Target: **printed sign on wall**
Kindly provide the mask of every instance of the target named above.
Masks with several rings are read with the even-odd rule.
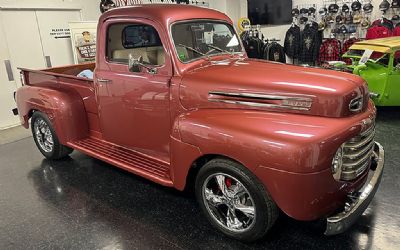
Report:
[[[74,60],[75,64],[86,62],[94,62],[95,60],[96,52],[97,22],[71,22],[69,24],[71,36],[72,47],[74,54]]]

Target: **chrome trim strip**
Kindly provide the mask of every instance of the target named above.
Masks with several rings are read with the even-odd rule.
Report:
[[[216,102],[220,102],[230,104],[246,105],[246,106],[262,108],[279,108],[295,110],[304,111],[309,111],[310,109],[311,108],[307,108],[297,107],[287,106],[271,104],[261,103],[245,101],[237,101],[213,99],[209,99],[209,101]]]
[[[276,95],[263,94],[253,93],[238,93],[232,92],[214,91],[210,91],[208,100],[214,102],[220,102],[230,104],[247,105],[245,106],[268,108],[279,108],[295,110],[302,111],[310,111],[312,104],[312,99],[307,97],[295,97]],[[294,106],[282,104],[283,105],[265,103],[257,102],[257,100],[285,101],[291,101],[308,102],[306,106],[303,107],[299,106]],[[236,98],[247,98],[252,100],[250,101],[232,100],[224,99],[220,99],[212,98],[212,96],[218,96]]]
[[[374,144],[374,142],[372,139],[367,146],[360,151],[356,152],[357,153],[349,154],[345,153],[343,157],[344,158],[352,160],[355,160],[359,158],[363,155],[369,151],[370,151]]]
[[[359,190],[358,195],[348,194],[348,196],[352,201],[349,207],[342,212],[327,218],[327,225],[325,235],[335,235],[343,232],[349,228],[367,208],[372,200],[378,188],[382,178],[384,166],[384,149],[379,143],[375,143],[374,158],[374,168],[370,168],[374,173],[372,177],[368,183],[367,183]]]
[[[373,148],[370,149],[371,152],[369,152],[364,156],[357,161],[353,163],[344,163],[343,166],[345,168],[351,168],[359,165],[366,161],[370,158],[372,154]]]
[[[356,143],[347,143],[343,146],[347,149],[354,150],[356,150],[363,146],[367,144],[372,140],[373,140],[374,136],[375,136],[375,132],[372,132],[369,136]]]
[[[216,95],[230,97],[250,98],[256,99],[275,100],[284,100],[301,101],[312,102],[312,98],[300,97],[283,96],[279,95],[262,94],[252,93],[240,93],[230,92],[214,91],[210,91],[209,94],[212,95]]]

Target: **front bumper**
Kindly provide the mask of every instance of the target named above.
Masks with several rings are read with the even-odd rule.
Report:
[[[369,205],[373,198],[378,188],[383,174],[384,162],[384,152],[383,148],[379,143],[375,143],[374,156],[373,161],[371,165],[371,170],[374,172],[368,183],[367,183],[355,194],[353,193],[348,195],[350,202],[346,204],[344,211],[327,218],[327,225],[325,235],[333,235],[341,233],[347,230],[363,213]]]

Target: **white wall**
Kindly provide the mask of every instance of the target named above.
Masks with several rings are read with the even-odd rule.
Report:
[[[100,0],[0,0],[0,8],[12,8],[19,9],[23,8],[38,9],[80,9],[82,12],[82,17],[84,21],[90,21],[97,20],[101,13],[100,14],[99,8],[99,4]]]

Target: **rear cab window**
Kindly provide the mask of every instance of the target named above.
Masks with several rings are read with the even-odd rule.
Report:
[[[161,66],[165,64],[165,52],[159,35],[155,28],[149,25],[143,24],[126,23],[124,24],[113,24],[109,26],[107,34],[107,44],[106,53],[107,61],[115,63],[124,64],[128,65],[130,54],[134,58],[142,57],[144,64],[155,66]]]

